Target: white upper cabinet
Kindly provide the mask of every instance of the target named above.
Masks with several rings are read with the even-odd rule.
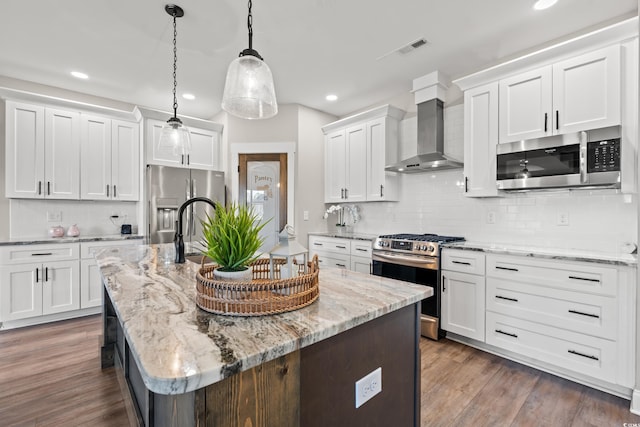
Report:
[[[190,132],[191,144],[191,152],[185,155],[181,154],[175,155],[168,153],[159,152],[157,148],[163,126],[166,122],[155,119],[147,118],[145,130],[146,134],[145,138],[147,157],[147,164],[151,164],[207,170],[223,170],[221,159],[221,135],[220,131],[187,126]]]
[[[558,63],[553,65],[553,91],[554,131],[561,134],[595,128],[619,125],[621,121],[621,47],[616,45]]]
[[[367,128],[366,123],[351,127],[346,129],[346,159],[347,169],[346,174],[347,178],[344,195],[344,201],[356,202],[365,201],[366,197],[367,184],[366,180],[367,162]]]
[[[325,203],[397,200],[397,173],[385,171],[385,166],[397,161],[398,120],[404,115],[404,111],[387,105],[324,126],[325,140]]]
[[[498,139],[498,83],[494,82],[465,91],[464,96],[464,157],[465,195],[469,197],[489,197],[498,195],[496,184],[496,143]]]
[[[79,113],[10,101],[6,102],[6,198],[31,198],[78,199],[80,190],[79,150],[80,132]]]
[[[82,144],[81,151],[82,155],[81,168],[82,172],[81,187],[81,198],[89,200],[110,200],[137,201],[139,197],[139,125],[135,123],[94,116],[82,115]]]
[[[499,88],[500,99],[499,106],[500,115],[499,117],[500,143],[524,139],[537,138],[551,134],[551,101],[552,91],[551,66],[539,69],[501,80]]]
[[[621,78],[620,45],[615,45],[500,80],[499,127],[500,131],[499,142],[503,143],[616,125],[620,125],[621,119]]]
[[[344,201],[344,190],[346,186],[347,178],[347,148],[345,134],[345,129],[329,133],[325,138],[324,171],[324,201],[327,203],[339,203]]]

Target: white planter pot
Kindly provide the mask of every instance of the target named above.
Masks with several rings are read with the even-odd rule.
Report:
[[[239,271],[228,272],[217,269],[214,270],[214,277],[219,280],[230,281],[239,281],[248,282],[252,280],[252,273],[251,266],[245,270]]]

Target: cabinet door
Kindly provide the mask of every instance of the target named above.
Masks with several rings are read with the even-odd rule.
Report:
[[[457,272],[443,271],[441,278],[441,295],[442,329],[450,332],[481,341],[485,339],[485,277]]]
[[[372,262],[370,258],[354,257],[352,256],[350,260],[350,270],[367,274],[371,274],[371,266]]]
[[[45,166],[44,170],[46,187],[45,197],[55,199],[80,199],[80,113],[46,108],[45,113]]]
[[[465,195],[469,197],[489,197],[498,195],[496,184],[496,144],[498,140],[498,82],[489,84],[465,91],[464,96],[464,155]]]
[[[166,122],[152,119],[146,119],[145,136],[145,140],[147,156],[147,164],[164,165],[178,167],[184,167],[185,159],[183,155],[173,155],[169,153],[158,152],[158,144],[163,127]]]
[[[111,165],[111,181],[112,187],[111,198],[115,200],[130,201],[135,201],[139,200],[139,193],[140,165],[139,156],[140,146],[139,125],[136,123],[115,120],[112,122]]]
[[[43,198],[44,168],[44,132],[45,128],[44,111],[43,107],[7,101],[6,106],[6,126],[5,193],[7,198]]]
[[[189,167],[198,169],[213,170],[221,171],[220,160],[220,137],[217,131],[190,128],[191,146],[191,152],[187,157],[186,163]]]
[[[81,309],[99,306],[102,304],[102,282],[99,268],[95,260],[87,259],[81,261],[80,294],[80,307]]]
[[[42,268],[44,269],[44,281],[42,291],[42,314],[44,315],[80,309],[79,292],[79,262],[77,261],[63,261],[44,264]]]
[[[344,190],[346,186],[346,167],[347,163],[346,152],[346,144],[345,131],[341,130],[326,135],[325,140],[325,203],[338,203],[344,201]]]
[[[43,278],[42,273],[41,264],[21,264],[19,265],[8,265],[0,268],[0,321],[10,321],[42,315],[42,282]]]
[[[544,137],[552,134],[552,119],[551,115],[552,101],[552,66],[548,66],[501,80],[499,84],[499,142],[504,143],[524,139]]]
[[[89,200],[106,200],[110,198],[111,172],[112,163],[111,150],[111,141],[112,137],[111,120],[102,117],[83,115],[81,117],[81,131],[82,135],[81,150],[81,198]]]
[[[347,151],[347,164],[346,197],[346,201],[366,201],[367,159],[367,146],[366,125],[362,124],[347,129],[345,134]]]
[[[554,133],[567,133],[621,124],[621,85],[620,46],[616,45],[608,48],[602,49],[558,63],[553,65],[553,107]]]
[[[367,141],[367,179],[366,186],[367,192],[366,201],[377,201],[390,200],[387,197],[392,188],[385,188],[388,174],[390,179],[395,179],[395,173],[385,171],[385,167],[387,163],[386,154],[387,150],[386,131],[386,118],[380,118],[367,123],[366,127]]]

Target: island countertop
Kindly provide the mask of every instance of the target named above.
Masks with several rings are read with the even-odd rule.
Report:
[[[195,275],[200,266],[189,261],[184,264],[164,263],[164,254],[172,244],[106,248],[97,253],[96,257],[106,288],[147,388],[158,394],[181,394],[199,389],[261,364],[333,336],[391,312],[415,303],[433,294],[431,288],[340,269],[322,268],[319,277],[320,297],[316,302],[300,310],[276,315],[253,317],[226,316],[210,314],[198,308],[195,303]]]

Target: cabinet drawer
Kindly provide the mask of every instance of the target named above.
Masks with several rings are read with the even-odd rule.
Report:
[[[29,245],[17,245],[2,247],[0,249],[0,264],[13,264],[34,263],[69,260],[77,260],[79,255],[79,243],[72,243],[70,244],[51,244]]]
[[[480,252],[443,248],[442,253],[441,268],[444,270],[455,271],[480,275],[485,275],[485,254]]]
[[[106,247],[119,246],[134,245],[142,243],[143,239],[125,239],[127,240],[106,241],[84,242],[80,243],[80,255],[82,259],[92,259],[94,256],[94,251],[97,249],[101,249]]]
[[[486,342],[491,345],[520,354],[538,361],[552,364],[565,369],[613,383],[616,383],[617,346],[615,342],[547,326],[490,312],[486,312]]]
[[[350,247],[350,251],[352,256],[363,257],[371,258],[372,254],[372,241],[352,240]]]
[[[486,306],[488,310],[498,313],[565,329],[614,341],[618,339],[617,322],[617,303],[616,298],[548,288],[530,284],[514,282],[503,279],[487,278]]]
[[[310,251],[310,258],[317,254],[320,268],[332,267],[337,268],[344,268],[348,269],[350,266],[350,255],[344,255],[336,254],[328,252],[314,251]]]
[[[333,252],[331,253],[350,255],[351,240],[347,239],[331,238],[324,237],[318,236],[309,236],[309,250],[321,251],[326,252]]]
[[[617,272],[616,268],[601,266],[589,263],[554,261],[527,258],[515,256],[503,256],[487,255],[487,277],[493,277],[517,282],[534,284],[547,287],[600,295],[617,296]]]

